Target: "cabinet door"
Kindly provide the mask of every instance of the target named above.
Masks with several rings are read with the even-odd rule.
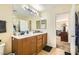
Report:
[[[36,54],[36,37],[37,36],[31,38],[31,52],[32,54]]]
[[[31,55],[36,54],[36,37],[30,37],[26,39],[23,39],[23,54],[26,55]]]
[[[29,37],[24,39],[23,40],[23,55],[31,55],[31,38]]]
[[[14,39],[12,36],[12,53],[16,52],[15,51]]]
[[[17,55],[22,55],[22,40],[20,40],[13,38],[12,43],[12,52],[16,54]]]
[[[43,34],[43,49],[47,43],[47,34]]]
[[[42,35],[38,35],[37,38],[37,53],[39,53],[42,49],[43,45],[42,47],[43,43],[43,39]]]
[[[12,52],[16,54],[18,49],[18,48],[17,41],[18,43],[17,39],[13,38],[12,39]]]
[[[22,55],[23,53],[23,47],[22,49],[23,45],[23,40],[21,39],[16,39],[18,40],[17,44],[18,42],[18,46],[17,49],[18,47],[17,52],[18,55]]]

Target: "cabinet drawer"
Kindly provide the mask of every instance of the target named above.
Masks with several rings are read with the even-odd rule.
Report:
[[[38,53],[42,50],[42,46],[38,46],[37,49],[37,53]]]
[[[37,47],[42,46],[42,42],[41,41],[38,45],[37,43]]]
[[[42,49],[42,45],[40,45],[36,48],[38,49]]]
[[[33,49],[31,50],[32,54],[36,54],[36,49],[31,48]]]
[[[32,43],[36,44],[36,37],[33,37],[31,40]]]
[[[39,53],[41,50],[42,49],[37,49],[37,53]]]
[[[38,39],[42,39],[44,37],[42,35],[38,35],[37,38]]]
[[[43,41],[42,39],[37,39],[37,43],[39,43]]]
[[[37,42],[37,47],[44,45],[43,44],[42,38],[41,40],[40,38]]]

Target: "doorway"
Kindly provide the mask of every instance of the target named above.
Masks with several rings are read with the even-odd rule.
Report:
[[[69,22],[68,24],[69,20],[69,13],[67,12],[63,12],[65,13],[60,13],[56,14],[55,18],[56,20],[56,47],[61,49],[65,51],[63,52],[70,53],[70,43],[68,42],[70,42],[68,38],[68,32],[69,28],[68,30],[69,26]]]

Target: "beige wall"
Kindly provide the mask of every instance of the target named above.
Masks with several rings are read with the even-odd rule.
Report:
[[[15,17],[17,16],[13,14],[12,11],[13,7],[12,9],[12,5],[8,4],[10,5],[6,4],[8,5],[3,4],[5,5],[0,5],[0,20],[5,20],[7,22],[6,26],[7,32],[3,33],[0,33],[0,38],[2,41],[3,42],[7,43],[6,44],[5,49],[5,53],[7,53],[11,52],[11,46],[12,48],[11,44],[12,42],[11,41],[11,37],[13,29],[13,27],[12,27],[14,22],[16,25],[19,19],[20,20],[24,20],[28,21],[31,20],[32,22],[32,30],[36,29],[36,20],[40,19],[37,17],[27,17],[23,16]]]
[[[11,52],[11,40],[12,28],[12,5],[0,5],[0,20],[5,20],[7,22],[6,25],[7,32],[3,33],[0,33],[0,39],[3,41],[1,42],[5,42],[6,46],[5,47],[5,53],[7,53]]]

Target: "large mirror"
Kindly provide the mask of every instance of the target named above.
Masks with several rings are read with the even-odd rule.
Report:
[[[36,23],[36,28],[39,29],[46,29],[47,28],[46,24],[47,26],[47,21],[45,20],[37,20]]]

